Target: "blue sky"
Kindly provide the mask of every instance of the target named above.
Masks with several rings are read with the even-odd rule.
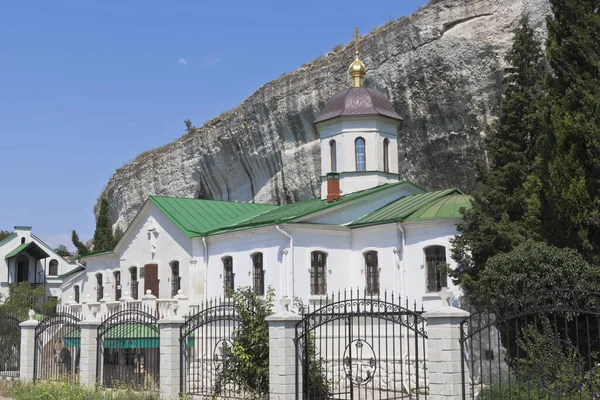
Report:
[[[234,107],[260,86],[331,50],[335,45],[349,42],[355,25],[364,33],[378,26],[412,12],[428,0],[373,0],[355,3],[337,0],[292,2],[282,1],[63,1],[3,1],[0,7],[0,173],[2,184],[0,206],[0,229],[10,230],[14,225],[32,225],[34,233],[54,246],[63,243],[70,246],[70,231],[75,228],[83,239],[91,238],[94,228],[93,205],[112,173],[140,153],[175,140],[184,133],[184,120],[190,118],[196,126]]]

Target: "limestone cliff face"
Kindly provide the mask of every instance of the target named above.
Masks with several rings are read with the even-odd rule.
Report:
[[[399,135],[399,169],[401,177],[431,189],[454,186],[469,191],[474,185],[473,164],[484,156],[481,145],[485,129],[497,111],[500,99],[503,58],[511,44],[512,33],[522,13],[528,13],[533,24],[541,34],[545,34],[545,18],[550,12],[549,0],[432,0],[430,4],[411,15],[376,30],[365,37],[361,45],[361,58],[367,67],[366,86],[375,88],[387,95],[397,111],[406,121]],[[350,85],[346,70],[353,57],[353,47],[349,45],[333,51],[305,66],[264,85],[235,109],[210,121],[174,142],[144,154],[116,172],[107,184],[104,194],[108,196],[112,218],[124,229],[150,194],[273,203],[279,204],[309,199],[320,195],[320,156],[317,136],[311,124],[331,95]]]

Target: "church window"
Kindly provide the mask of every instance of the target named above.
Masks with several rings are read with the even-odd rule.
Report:
[[[121,282],[121,278],[120,271],[116,271],[115,273],[114,271],[115,285],[115,300],[119,300],[122,296]]]
[[[97,273],[99,274],[96,274],[97,288],[96,286],[97,294],[97,301],[101,301],[104,296],[103,291],[103,278],[101,273]]]
[[[379,295],[380,291],[379,277],[378,256],[377,251],[371,251],[364,253],[365,263],[366,290],[367,295],[371,296],[375,296]]]
[[[330,141],[330,146],[331,172],[336,172],[337,170],[337,150],[336,143],[335,139]]]
[[[386,138],[383,143],[383,156],[384,168],[384,172],[389,172],[389,140]]]
[[[131,295],[133,299],[137,300],[138,298],[138,284],[139,286],[137,275],[137,268],[135,267],[131,267],[130,270],[130,277]]]
[[[311,268],[310,272],[311,284],[311,295],[326,295],[327,291],[326,278],[326,270],[327,266],[326,264],[327,254],[323,252],[319,251],[313,251],[311,254]]]
[[[444,246],[432,246],[425,249],[425,255],[427,270],[426,269],[427,277],[427,292],[438,292],[442,290],[442,288],[447,287],[446,256],[446,250]]]
[[[52,259],[49,264],[49,270],[48,274],[51,276],[57,276],[58,274],[58,261],[53,259]]]
[[[254,293],[259,296],[263,296],[265,291],[264,284],[264,278],[263,257],[263,253],[255,253],[252,255],[253,267],[253,285]]]
[[[181,288],[181,280],[179,267],[179,263],[178,261],[174,261],[170,263],[171,269],[171,275],[172,297],[175,297],[178,293],[178,292]]]
[[[223,273],[224,291],[224,298],[231,298],[234,290],[234,281],[233,264],[231,256],[227,256],[223,258],[223,265],[224,269]]]
[[[366,171],[365,142],[364,138],[360,137],[355,140],[355,149],[356,171]]]
[[[74,288],[74,299],[75,303],[79,303],[80,301],[80,287],[77,285],[75,285]]]

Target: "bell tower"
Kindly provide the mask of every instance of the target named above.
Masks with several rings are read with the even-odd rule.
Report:
[[[398,182],[398,162],[397,137],[402,125],[402,118],[398,115],[385,95],[374,89],[363,87],[366,69],[359,56],[359,48],[360,36],[357,28],[354,34],[355,58],[348,70],[351,80],[351,87],[343,90],[328,100],[322,113],[313,123],[320,137],[322,182],[321,198],[333,202],[343,195],[378,186],[382,184]]]

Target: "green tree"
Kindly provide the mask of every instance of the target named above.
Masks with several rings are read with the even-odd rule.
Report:
[[[102,197],[100,203],[98,214],[96,221],[96,227],[93,239],[94,252],[112,250],[114,245],[114,238],[112,228],[112,224],[109,215],[109,205],[107,197]]]
[[[537,176],[533,181],[534,194],[529,202],[531,217],[540,235],[548,242],[559,247],[568,247],[579,250],[589,261],[600,262],[600,48],[600,5],[597,0],[551,0],[553,15],[548,21],[547,59],[553,71],[549,81],[550,125],[551,129],[545,137],[546,151],[540,159]]]
[[[484,143],[488,158],[488,169],[478,165],[478,187],[473,195],[472,208],[463,212],[464,220],[458,227],[459,234],[453,240],[452,256],[458,262],[460,267],[451,273],[459,284],[468,292],[472,292],[474,283],[489,258],[496,254],[509,251],[527,237],[527,232],[522,221],[525,214],[527,193],[525,185],[534,167],[538,150],[539,135],[544,129],[543,101],[546,95],[545,85],[546,65],[541,44],[525,15],[515,32],[513,44],[506,57],[508,63],[503,80],[503,93],[499,117],[489,130]]]
[[[13,232],[10,231],[0,230],[0,241],[4,240],[5,239],[13,233]]]
[[[73,244],[77,250],[79,256],[81,256],[89,253],[90,251],[88,247],[83,243],[81,242],[77,233],[75,230],[73,230],[71,239]]]
[[[112,248],[114,248],[118,243],[122,237],[123,236],[123,232],[121,228],[118,226],[115,231],[114,235]]]
[[[186,132],[189,133],[196,129],[197,128],[193,125],[191,120],[188,119],[184,121],[184,123],[186,127]]]
[[[61,244],[56,248],[54,249],[55,253],[56,253],[62,257],[68,257],[72,255],[65,245]]]
[[[54,298],[46,299],[44,286],[33,286],[27,282],[17,282],[19,283],[14,283],[9,286],[9,294],[5,301],[0,307],[5,310],[24,319],[28,319],[28,310],[33,309],[40,314],[48,314],[53,311],[57,304],[57,300]]]

